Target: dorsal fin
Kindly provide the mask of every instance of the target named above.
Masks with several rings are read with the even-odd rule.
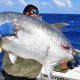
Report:
[[[69,25],[68,23],[54,23],[50,25],[53,27],[55,27],[59,29],[65,27]]]

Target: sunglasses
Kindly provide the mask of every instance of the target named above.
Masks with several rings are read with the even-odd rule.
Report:
[[[38,15],[38,11],[34,9],[32,11],[33,13]]]

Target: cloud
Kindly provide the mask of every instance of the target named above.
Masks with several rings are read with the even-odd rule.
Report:
[[[26,1],[24,0],[19,0],[22,5],[26,6]]]
[[[3,5],[12,6],[13,4],[14,3],[10,0],[0,0],[0,4],[5,4]]]
[[[37,0],[20,0],[17,2],[24,6],[29,5],[27,4],[32,4],[36,6],[40,6],[40,2]]]
[[[6,4],[9,5],[13,5],[13,4],[10,0],[6,0]]]
[[[46,5],[48,5],[48,2],[41,2],[41,4],[45,6]]]
[[[61,7],[66,7],[71,8],[72,7],[71,0],[53,0],[53,2],[56,6]]]

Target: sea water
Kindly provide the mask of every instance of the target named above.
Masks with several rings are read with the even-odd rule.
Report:
[[[68,26],[64,27],[61,29],[64,34],[69,40],[75,49],[80,49],[80,15],[78,14],[42,14],[40,15],[44,18],[42,19],[45,20],[47,22],[52,24],[53,23],[64,23],[62,22],[69,24]]]

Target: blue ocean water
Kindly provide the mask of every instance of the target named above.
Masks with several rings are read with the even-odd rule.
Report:
[[[60,23],[64,22],[70,24],[68,26],[61,29],[64,34],[70,41],[74,48],[79,49],[80,49],[80,15],[78,14],[41,14],[42,18],[43,16],[43,20],[44,20],[48,23]]]

